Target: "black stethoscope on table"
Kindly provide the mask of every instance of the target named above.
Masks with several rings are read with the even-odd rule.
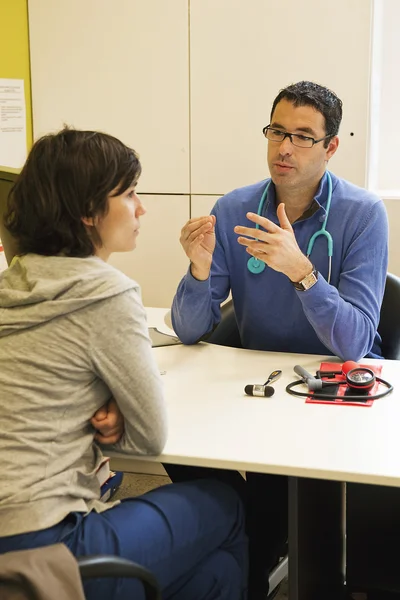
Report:
[[[307,258],[309,258],[312,252],[316,238],[322,235],[326,237],[327,241],[327,250],[329,265],[327,282],[330,283],[333,251],[333,240],[331,234],[326,230],[326,226],[330,210],[332,195],[332,181],[330,173],[327,170],[328,194],[326,208],[326,213],[323,225],[318,231],[313,234],[309,241],[306,254]],[[256,275],[262,273],[267,265],[264,262],[252,256],[247,263],[247,268],[251,273]],[[271,178],[266,185],[261,198],[258,208],[257,215],[261,216],[263,212],[267,209],[269,203],[268,198],[268,190],[271,183]],[[259,229],[259,225],[258,222],[254,228]]]

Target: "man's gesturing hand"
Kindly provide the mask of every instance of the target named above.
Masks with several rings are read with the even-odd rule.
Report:
[[[203,280],[207,279],[209,275],[212,262],[212,258],[215,247],[215,226],[216,220],[215,216],[206,216],[189,220],[181,230],[180,242],[186,254],[191,262],[191,270],[192,274],[196,279]]]
[[[238,226],[234,228],[235,233],[239,233],[238,243],[245,246],[247,252],[256,258],[263,261],[271,268],[284,274],[292,281],[296,282],[300,281],[310,273],[313,268],[312,264],[299,248],[295,237],[294,232],[286,213],[284,203],[279,203],[277,210],[277,214],[280,225],[280,227],[268,219],[253,213],[247,213],[247,218],[251,221],[258,224],[262,229],[255,230],[254,228]]]

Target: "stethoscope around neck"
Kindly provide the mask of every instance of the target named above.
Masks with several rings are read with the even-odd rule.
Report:
[[[328,276],[327,280],[330,284],[333,252],[333,240],[331,234],[326,229],[331,204],[332,194],[332,179],[330,173],[326,172],[328,187],[328,193],[325,218],[321,228],[312,235],[308,243],[306,255],[308,259],[312,252],[316,240],[319,236],[323,236],[327,239],[328,269]],[[262,273],[266,267],[266,263],[255,257],[251,257],[247,263],[247,268],[251,273],[256,275]],[[261,216],[268,205],[268,190],[272,181],[270,179],[264,189],[257,211],[257,215]],[[256,229],[260,228],[258,222],[255,227]]]

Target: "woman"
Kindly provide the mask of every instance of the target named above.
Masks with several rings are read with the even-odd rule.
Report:
[[[0,492],[0,553],[63,542],[77,556],[103,553],[122,556],[148,567],[158,579],[165,599],[186,600],[239,599],[245,597],[247,550],[241,502],[229,487],[210,481],[169,485],[115,505],[100,503],[96,470],[101,460],[101,444],[117,442],[107,448],[134,454],[159,454],[166,441],[166,417],[160,377],[152,352],[138,284],[107,264],[110,253],[134,250],[145,210],[135,191],[141,168],[135,152],[107,134],[66,129],[36,141],[10,196],[4,224],[17,241],[20,253],[0,279],[0,462],[3,471]],[[92,581],[85,586],[87,599],[141,599],[140,583],[130,580],[109,580]],[[121,423],[125,423],[122,438],[119,431]]]

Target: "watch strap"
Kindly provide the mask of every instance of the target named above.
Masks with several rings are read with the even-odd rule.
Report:
[[[318,273],[317,269],[313,266],[313,269],[311,273],[304,278],[299,282],[295,282],[291,281],[295,289],[299,291],[305,291],[311,288],[317,282],[318,278]]]

